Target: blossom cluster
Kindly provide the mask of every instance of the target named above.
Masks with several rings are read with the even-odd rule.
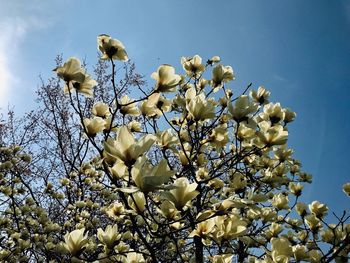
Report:
[[[292,110],[270,101],[270,92],[264,87],[239,93],[237,88],[229,88],[236,77],[232,67],[221,63],[220,57],[214,56],[205,63],[199,55],[184,57],[180,60],[184,73],[180,75],[173,66],[166,64],[159,66],[151,76],[155,83],[148,92],[136,85],[142,95],[138,98],[130,98],[128,93],[117,87],[115,61],[127,61],[129,57],[122,42],[107,35],[99,35],[96,42],[102,59],[112,66],[112,83],[115,96],[109,101],[95,101],[84,115],[80,101],[85,98],[91,100],[98,82],[92,79],[76,58],[71,58],[54,70],[64,83],[64,91],[70,99],[71,105],[80,120],[84,141],[96,154],[91,160],[54,182],[45,182],[43,196],[37,196],[23,185],[20,175],[13,179],[19,169],[26,169],[18,163],[30,161],[28,155],[18,155],[7,148],[0,151],[10,151],[0,165],[2,185],[0,191],[9,204],[5,212],[0,214],[1,237],[6,241],[0,248],[0,260],[12,262],[35,259],[39,262],[170,262],[231,262],[234,257],[240,262],[320,262],[334,259],[339,262],[347,258],[350,251],[350,228],[345,214],[334,224],[325,223],[328,207],[317,200],[307,205],[300,200],[305,183],[311,183],[312,176],[302,171],[301,163],[293,157],[293,150],[287,146],[289,124],[297,117]],[[44,206],[44,196],[55,201],[55,206]],[[344,184],[343,191],[350,196],[350,184]],[[60,218],[53,218],[49,213],[58,213]]]

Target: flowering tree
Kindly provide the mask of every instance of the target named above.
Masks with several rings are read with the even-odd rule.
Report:
[[[293,151],[287,147],[288,126],[296,117],[295,113],[277,103],[269,102],[270,92],[263,87],[248,92],[251,85],[238,97],[226,85],[235,79],[232,67],[220,64],[220,58],[215,56],[204,63],[199,55],[180,58],[184,73],[180,76],[171,65],[161,65],[151,76],[156,83],[147,91],[142,77],[135,73],[122,42],[105,35],[99,35],[98,46],[102,60],[95,69],[96,81],[88,74],[77,58],[70,58],[64,63],[58,58],[55,72],[59,79],[51,79],[38,93],[40,102],[46,106],[40,111],[28,114],[20,137],[15,137],[16,129],[11,127],[11,122],[2,126],[0,156],[0,259],[6,262],[231,262],[235,259],[239,262],[347,262],[350,249],[350,227],[347,214],[336,216],[336,223],[326,223],[328,207],[317,200],[308,205],[299,201],[305,183],[311,183],[311,176],[301,170],[301,163],[292,157]],[[119,62],[124,61],[125,76],[120,75]],[[139,98],[130,98],[128,92],[134,93],[138,90]],[[350,196],[350,184],[345,184],[343,190]],[[60,78],[64,86],[60,89]],[[112,73],[105,73],[109,67]]]

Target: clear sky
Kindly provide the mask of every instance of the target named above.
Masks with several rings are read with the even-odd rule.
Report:
[[[230,84],[232,89],[238,95],[250,81],[256,87],[263,85],[272,92],[271,101],[280,101],[284,107],[288,107],[297,112],[297,119],[290,127],[289,145],[295,149],[295,156],[302,161],[304,170],[314,175],[314,183],[306,188],[305,197],[308,202],[316,199],[329,204],[333,211],[339,211],[343,208],[350,210],[350,201],[341,190],[342,184],[350,180],[350,92],[350,1],[306,1],[302,0],[286,1],[229,1],[181,0],[173,1],[157,0],[101,1],[66,0],[52,1],[40,0],[25,1],[15,0],[0,0],[0,107],[6,108],[8,104],[14,105],[17,112],[24,112],[34,107],[35,90],[39,84],[39,74],[45,79],[51,76],[56,54],[63,54],[64,59],[73,56],[86,59],[92,66],[96,61],[96,36],[104,32],[123,42],[131,59],[136,62],[137,70],[148,78],[159,64],[168,63],[180,69],[180,57],[198,54],[205,59],[217,55],[221,56],[223,64],[232,66],[238,79]]]

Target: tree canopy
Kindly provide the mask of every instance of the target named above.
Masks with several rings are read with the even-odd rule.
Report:
[[[301,200],[304,185],[312,182],[312,176],[302,170],[301,162],[293,158],[293,150],[288,147],[288,127],[296,117],[296,113],[278,103],[270,101],[270,92],[262,86],[255,89],[250,83],[241,95],[227,87],[236,78],[231,66],[221,64],[221,57],[215,56],[205,61],[198,55],[181,58],[182,72],[178,73],[172,65],[160,65],[151,76],[154,84],[149,86],[144,76],[137,73],[122,42],[107,35],[99,35],[96,40],[100,56],[92,74],[87,72],[85,63],[73,57],[63,62],[61,55],[56,58],[55,76],[43,82],[37,93],[39,107],[18,120],[11,110],[0,128],[0,259],[4,262],[211,262],[219,263],[244,262],[347,262],[350,249],[350,229],[348,212],[335,216],[328,222],[329,207],[317,200],[307,204]],[[350,183],[344,185],[343,190],[350,197]]]

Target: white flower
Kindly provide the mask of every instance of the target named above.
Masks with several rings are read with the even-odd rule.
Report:
[[[118,229],[117,225],[111,226],[112,225],[108,225],[104,232],[101,228],[97,229],[97,236],[100,242],[104,244],[107,248],[111,249],[116,245],[116,241],[118,241],[122,235],[118,234]]]
[[[159,164],[155,166],[153,166],[147,162],[147,158],[144,156],[137,160],[131,171],[132,178],[139,189],[144,192],[149,192],[160,188],[160,186],[168,181],[170,177],[176,173],[170,170],[165,159],[161,160]]]
[[[124,162],[127,166],[132,164],[136,161],[138,157],[145,153],[152,146],[156,139],[156,137],[150,134],[143,137],[139,140],[137,142],[132,134],[128,129],[127,126],[123,126],[118,129],[116,141],[110,138],[104,142],[104,149],[106,154],[111,157],[115,159],[119,159]]]
[[[64,245],[65,249],[71,253],[73,255],[75,255],[81,252],[82,249],[87,245],[88,241],[88,233],[84,234],[85,229],[83,227],[82,229],[78,229],[66,234],[64,237],[65,241]]]
[[[54,70],[60,78],[65,81],[64,92],[67,93],[74,91],[81,93],[88,97],[93,97],[93,89],[97,84],[97,82],[91,78],[90,74],[86,74],[82,68],[79,60],[73,57],[67,60],[62,67],[58,67]]]
[[[97,37],[98,49],[101,51],[102,55],[102,59],[106,60],[107,59],[113,59],[117,60],[126,61],[129,59],[124,46],[120,41],[116,39],[112,39],[109,35],[102,34]]]
[[[187,205],[190,201],[196,197],[199,193],[196,189],[197,187],[197,183],[194,183],[190,184],[187,178],[183,177],[177,179],[176,180],[173,185],[176,188],[168,192],[164,192],[164,195],[166,199],[174,203],[176,207],[176,208],[180,209]]]
[[[201,73],[205,70],[205,66],[202,64],[202,58],[198,55],[196,55],[192,57],[182,57],[181,59],[181,63],[188,76],[193,77],[199,77]]]
[[[176,90],[176,86],[181,82],[181,76],[176,74],[175,73],[175,68],[170,65],[164,64],[159,67],[157,71],[152,73],[151,77],[156,80],[156,83],[155,90],[161,92],[173,92]]]
[[[212,72],[212,77],[211,84],[214,89],[214,91],[216,91],[223,86],[224,83],[235,79],[235,78],[232,67],[230,66],[216,65],[218,66],[215,66]]]

